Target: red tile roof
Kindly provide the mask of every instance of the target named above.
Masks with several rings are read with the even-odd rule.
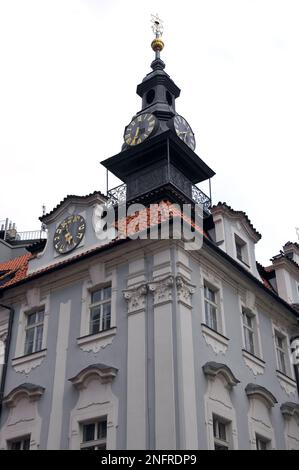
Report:
[[[117,225],[118,235],[115,239],[99,246],[75,255],[71,257],[52,264],[37,271],[27,274],[28,266],[28,262],[31,257],[33,258],[32,254],[27,254],[6,262],[0,264],[0,290],[17,283],[25,279],[29,279],[43,273],[58,269],[71,263],[81,258],[87,257],[91,255],[128,238],[132,235],[148,230],[151,226],[155,226],[174,218],[179,217],[200,233],[207,237],[208,235],[188,217],[179,210],[177,206],[168,201],[162,201],[158,204],[159,210],[152,212],[150,208],[146,208],[129,216],[119,221]],[[1,273],[6,270],[2,277]],[[7,277],[7,282],[4,281]]]
[[[29,253],[28,253],[7,261],[0,264],[0,288],[6,287],[9,285],[14,284],[21,280],[25,278],[27,273],[29,259],[33,256]]]
[[[208,234],[204,232],[202,228],[198,226],[175,205],[168,201],[161,201],[159,204],[159,210],[154,212],[147,208],[133,214],[119,221],[117,225],[118,235],[114,240],[78,254],[66,259],[61,260],[37,271],[27,274],[29,259],[34,257],[30,254],[26,254],[19,257],[0,264],[0,290],[12,285],[17,284],[23,280],[33,278],[44,273],[59,269],[72,263],[78,260],[92,255],[129,238],[131,235],[143,232],[154,226],[158,225],[169,220],[177,217],[189,224],[200,233],[204,235],[204,237],[209,238]],[[273,292],[273,288],[263,275],[261,275],[263,285]],[[262,266],[260,265],[260,271]]]

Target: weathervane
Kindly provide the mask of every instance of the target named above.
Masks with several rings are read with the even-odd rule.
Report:
[[[152,29],[156,37],[157,38],[161,37],[163,33],[163,21],[159,18],[158,14],[154,15],[153,14],[151,15]]]
[[[155,39],[152,41],[151,46],[152,48],[155,52],[155,60],[160,59],[160,52],[164,47],[164,43],[161,38],[161,37],[163,33],[163,21],[159,18],[158,14],[154,15],[151,15],[152,29],[155,35]]]

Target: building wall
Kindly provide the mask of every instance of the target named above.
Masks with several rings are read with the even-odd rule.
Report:
[[[279,406],[288,401],[299,403],[295,381],[284,382],[277,376],[272,319],[288,333],[293,331],[295,321],[288,312],[261,289],[226,264],[205,247],[198,252],[185,252],[177,241],[144,241],[137,244],[133,241],[87,261],[82,261],[55,274],[49,275],[7,292],[3,301],[14,306],[15,314],[5,395],[24,383],[36,384],[46,389],[36,402],[39,418],[31,421],[41,431],[36,446],[40,448],[73,448],[79,443],[75,427],[69,423],[77,417],[87,416],[89,399],[91,408],[104,410],[106,397],[111,405],[110,445],[119,449],[130,448],[166,449],[211,448],[211,415],[214,406],[234,421],[232,441],[235,448],[248,449],[254,445],[250,436],[256,421],[253,415],[257,406],[261,406],[267,432],[271,432],[266,420],[271,419],[274,431],[273,445],[277,448],[286,448],[285,435],[285,422]],[[88,307],[87,290],[108,280],[112,280],[113,302],[116,333],[110,337],[78,345],[82,323],[81,316]],[[38,358],[27,366],[15,360],[23,311],[46,302],[47,321],[46,356]],[[257,313],[264,365],[254,364],[242,354],[241,308],[243,304]],[[203,287],[205,280],[219,288],[223,323],[223,336],[213,335],[202,325],[204,317]],[[84,387],[79,391],[69,380],[91,364],[104,364],[117,370],[116,376],[109,384],[97,383],[97,378],[82,380]],[[246,396],[245,387],[250,383],[258,384],[269,390],[279,402],[272,407],[257,405]],[[227,378],[220,374],[213,378],[204,374],[202,366],[212,361],[227,365],[240,383],[228,388]],[[0,445],[4,449],[10,408],[4,406],[1,422]],[[104,389],[102,401],[92,405],[92,399]],[[90,397],[86,383],[90,380]]]

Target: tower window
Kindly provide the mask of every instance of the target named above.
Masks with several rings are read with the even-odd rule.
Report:
[[[147,92],[146,97],[147,104],[151,104],[153,101],[155,97],[155,91],[152,89]]]
[[[166,91],[166,99],[170,107],[172,104],[172,95],[168,92],[170,91]]]

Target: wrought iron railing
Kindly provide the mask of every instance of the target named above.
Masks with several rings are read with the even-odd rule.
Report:
[[[107,206],[109,207],[118,205],[126,202],[127,189],[126,184],[122,184],[108,191],[108,197]],[[198,204],[202,204],[204,209],[209,212],[211,205],[211,199],[200,189],[196,185],[191,185],[191,193],[193,201]]]
[[[107,195],[108,199],[107,204],[108,207],[113,206],[115,206],[123,203],[126,202],[127,187],[126,184],[122,184],[108,191]]]
[[[204,209],[208,212],[210,212],[211,203],[211,199],[201,190],[196,186],[194,185],[192,185],[192,198],[196,204],[202,204]]]
[[[16,239],[19,240],[24,241],[33,240],[37,240],[46,239],[47,237],[47,232],[43,230],[38,230],[34,231],[31,231],[17,232]]]

